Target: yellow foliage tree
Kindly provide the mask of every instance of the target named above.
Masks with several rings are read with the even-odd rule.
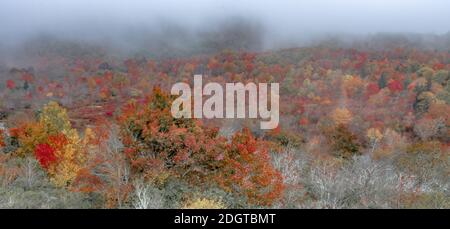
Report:
[[[220,200],[211,199],[203,198],[196,198],[198,199],[190,200],[188,201],[184,204],[183,209],[224,209],[225,207],[224,203]]]
[[[20,147],[16,152],[20,155],[25,155],[35,152],[35,156],[38,157],[35,151],[38,146],[46,145],[51,148],[49,153],[55,158],[49,165],[43,166],[46,170],[52,182],[59,187],[64,187],[70,184],[84,164],[86,159],[86,152],[94,136],[92,130],[87,129],[84,139],[80,138],[77,130],[72,128],[66,109],[65,109],[55,102],[50,102],[44,106],[37,122],[30,123],[18,129],[16,135],[18,139]]]
[[[39,123],[41,124],[48,134],[52,135],[53,134],[57,134],[61,132],[68,132],[72,131],[71,125],[69,119],[66,109],[62,108],[57,102],[51,101],[42,109],[42,112],[39,117]]]
[[[363,84],[363,82],[358,76],[346,75],[343,79],[343,88],[346,94],[351,97],[355,95],[358,90],[362,88]]]
[[[85,147],[76,131],[72,131],[66,134],[67,142],[62,148],[57,150],[55,154],[58,159],[57,163],[53,164],[49,167],[48,172],[51,176],[51,180],[55,185],[59,187],[63,187],[69,185],[76,177],[78,173],[83,166],[86,159],[85,152],[84,153]]]
[[[331,113],[331,117],[334,122],[336,125],[340,125],[342,124],[344,125],[349,123],[352,119],[352,115],[350,111],[348,109],[344,108],[337,108]]]
[[[66,109],[62,108],[57,102],[49,102],[43,109],[38,122],[43,126],[49,135],[54,135],[63,134],[65,137],[65,141],[62,147],[55,147],[56,150],[55,155],[57,159],[57,163],[52,164],[48,169],[48,172],[51,177],[52,182],[57,186],[61,187],[66,186],[74,179],[84,163],[86,159],[86,154],[84,151],[86,148],[88,143],[87,139],[92,137],[93,132],[87,129],[85,139],[81,140],[76,130],[72,128],[67,113]]]

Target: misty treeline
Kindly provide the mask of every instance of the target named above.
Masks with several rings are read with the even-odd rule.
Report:
[[[159,24],[156,28],[147,26],[126,28],[114,35],[106,37],[99,36],[91,39],[85,39],[74,36],[62,36],[52,33],[40,33],[22,41],[8,46],[0,42],[0,47],[3,51],[0,56],[6,59],[11,59],[15,57],[24,59],[44,55],[56,55],[75,58],[86,56],[104,56],[108,55],[125,57],[144,56],[154,58],[159,58],[188,57],[194,55],[216,53],[226,49],[238,51],[262,51],[265,34],[264,28],[259,22],[238,17],[234,17],[227,20],[215,23],[210,23],[206,26],[199,29],[194,29],[177,24],[174,22],[166,22]]]
[[[209,55],[225,50],[259,52],[286,48],[312,46],[321,46],[339,48],[356,48],[362,50],[380,50],[398,47],[407,48],[414,48],[424,50],[450,50],[450,33],[440,35],[432,34],[406,33],[378,33],[361,35],[346,33],[312,34],[299,31],[297,37],[290,39],[282,39],[269,27],[259,20],[238,16],[219,21],[208,23],[204,26],[196,29],[170,21],[162,22],[155,27],[143,26],[136,26],[129,28],[124,28],[113,34],[105,36],[100,35],[89,38],[85,38],[78,36],[67,36],[43,32],[19,40],[11,44],[0,42],[0,64],[13,63],[25,65],[34,58],[45,55],[54,55],[72,58],[82,58],[86,56],[96,56],[100,57],[115,56],[123,58],[130,57],[144,57],[160,59],[187,57],[195,55]]]

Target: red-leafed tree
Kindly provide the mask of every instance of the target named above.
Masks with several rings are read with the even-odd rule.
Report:
[[[55,154],[55,150],[48,144],[47,143],[43,143],[38,145],[37,145],[34,152],[36,158],[42,167],[46,169],[50,166],[49,165],[55,162],[56,162],[57,158]]]
[[[369,83],[366,87],[366,97],[370,97],[372,95],[377,94],[380,90],[380,89],[377,83]]]
[[[389,90],[394,93],[401,92],[403,90],[403,86],[402,83],[398,80],[393,80],[389,82],[387,86],[388,86]]]
[[[16,88],[16,83],[12,80],[7,80],[6,85],[8,89],[12,89],[11,90]]]

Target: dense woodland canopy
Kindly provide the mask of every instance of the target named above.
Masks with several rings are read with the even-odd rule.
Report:
[[[267,51],[260,51],[256,48],[245,49],[249,44],[242,40],[242,45],[227,50],[207,42],[215,49],[162,58],[143,54],[131,59],[112,55],[106,50],[84,44],[43,42],[41,46],[32,45],[25,49],[29,58],[25,64],[0,64],[0,116],[1,120],[0,187],[0,208],[289,208],[450,208],[449,174],[450,170],[450,48],[442,39],[438,50],[411,40],[375,38],[353,45],[337,45],[333,40],[307,47]],[[174,98],[168,93],[173,84],[180,81],[192,84],[193,74],[204,74],[204,81],[222,83],[231,82],[280,83],[280,126],[273,131],[260,131],[258,120],[250,119],[174,119],[170,114],[170,105]]]

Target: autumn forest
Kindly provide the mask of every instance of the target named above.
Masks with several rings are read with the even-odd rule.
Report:
[[[450,209],[450,35],[408,37],[397,34],[376,35],[348,43],[332,38],[297,46],[261,48],[259,28],[250,23],[229,23],[221,30],[203,34],[204,40],[186,40],[186,46],[168,45],[170,41],[159,41],[150,46],[139,46],[142,52],[130,55],[93,43],[50,37],[30,40],[22,45],[20,54],[0,63],[0,208],[174,208],[178,209],[217,208],[439,208]],[[171,114],[171,105],[176,97],[169,92],[173,84],[182,82],[192,85],[195,74],[203,74],[203,81],[224,84],[232,82],[253,83],[279,83],[279,125],[276,129],[262,130],[259,124],[261,120],[252,118],[218,119],[174,118]],[[183,40],[183,36],[171,30],[163,36]]]

